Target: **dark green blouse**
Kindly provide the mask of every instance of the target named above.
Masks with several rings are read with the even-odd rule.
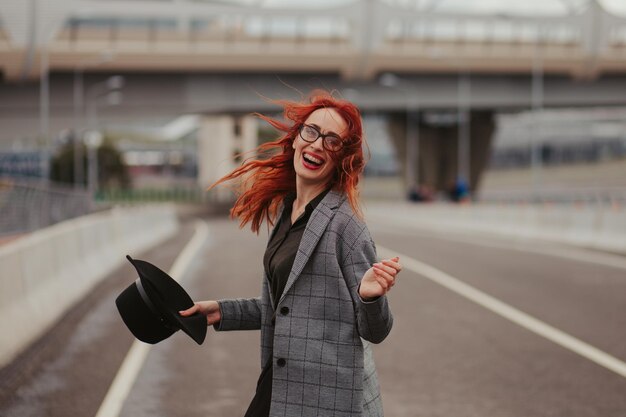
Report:
[[[291,225],[291,216],[293,204],[296,197],[295,194],[291,194],[286,197],[284,201],[284,208],[275,233],[269,242],[263,259],[265,271],[268,277],[270,284],[270,289],[274,303],[274,309],[275,309],[284,289],[296,256],[299,245],[309,219],[314,210],[328,192],[330,190],[326,190],[318,195],[306,205],[304,213]]]

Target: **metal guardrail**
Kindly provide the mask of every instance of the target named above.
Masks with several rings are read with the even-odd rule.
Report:
[[[0,236],[4,236],[29,232],[48,226],[61,221],[90,213],[95,209],[91,196],[87,191],[74,189],[69,187],[41,180],[32,180],[2,177],[0,181]]]
[[[169,188],[118,189],[100,190],[93,195],[86,190],[82,189],[78,190],[65,185],[42,180],[37,180],[6,177],[0,177],[0,237],[20,234],[29,232],[46,227],[61,221],[85,215],[111,205],[124,204],[138,204],[168,202],[187,204],[205,205],[210,204],[215,205],[221,202],[217,192],[207,193],[203,188],[192,186],[176,186]]]

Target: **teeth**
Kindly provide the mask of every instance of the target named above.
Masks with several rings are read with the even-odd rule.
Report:
[[[306,159],[317,164],[321,164],[323,161],[323,160],[316,158],[311,155],[307,153],[304,154],[305,159]]]

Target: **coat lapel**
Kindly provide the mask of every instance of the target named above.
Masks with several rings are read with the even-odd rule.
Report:
[[[339,207],[344,198],[342,194],[336,191],[331,190],[318,205],[313,212],[308,222],[301,240],[289,277],[282,294],[279,303],[283,300],[286,294],[298,278],[333,216],[337,207]]]

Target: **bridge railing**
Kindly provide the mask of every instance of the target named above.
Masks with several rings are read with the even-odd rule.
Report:
[[[144,1],[128,1],[123,8],[108,2],[90,2],[89,8],[72,10],[55,35],[51,49],[68,58],[79,51],[110,49],[123,54],[150,48],[153,54],[220,55],[219,67],[225,69],[236,67],[242,57],[270,55],[274,66],[283,57],[319,55],[327,60],[317,66],[327,69],[339,69],[348,75],[356,71],[367,78],[381,71],[421,69],[437,70],[452,69],[527,71],[531,68],[533,59],[540,55],[546,71],[592,77],[599,71],[623,68],[626,57],[626,17],[614,15],[593,1],[584,9],[561,15],[523,15],[507,13],[464,13],[403,6],[389,1],[357,1],[337,6],[303,8],[293,7],[265,7],[260,4],[243,6],[233,3],[216,4],[187,1],[171,1],[151,2],[148,9]],[[215,66],[215,60],[193,61],[196,66]],[[257,65],[273,65],[256,60]],[[300,64],[310,68],[311,62]]]
[[[623,71],[626,60],[626,16],[616,14],[596,0],[574,7],[572,3],[561,15],[521,14],[502,9],[480,13],[447,10],[438,7],[441,2],[401,2],[390,0],[364,0],[321,7],[314,4],[310,7],[269,7],[260,2],[244,5],[238,2],[204,2],[192,0],[161,1],[127,0],[120,8],[120,2],[78,0],[62,5],[42,5],[46,30],[37,31],[37,46],[45,45],[50,57],[51,68],[75,68],[85,64],[91,56],[104,50],[112,52],[117,56],[104,66],[111,69],[138,68],[137,53],[148,54],[141,68],[161,68],[172,60],[175,68],[231,70],[246,68],[253,62],[260,69],[277,67],[286,70],[332,70],[368,78],[385,71],[454,71],[460,68],[475,71],[529,71],[529,59],[541,54],[545,71],[591,78],[602,72]],[[0,54],[10,61],[16,52],[34,47],[18,26],[6,23],[28,19],[27,9],[4,8],[0,24]],[[162,54],[175,59],[154,59]],[[293,59],[294,55],[317,60]],[[181,58],[187,58],[185,66],[180,65]],[[16,71],[17,64],[10,67],[10,71]],[[485,63],[485,57],[495,59]]]
[[[274,11],[236,8],[212,10],[208,8],[198,15],[190,19],[186,28],[181,30],[176,19],[150,16],[149,10],[144,17],[127,17],[119,12],[113,18],[97,14],[93,16],[77,16],[69,19],[56,39],[69,41],[76,40],[142,40],[152,42],[163,40],[222,42],[271,41],[291,41],[301,43],[321,41],[349,41],[356,48],[368,32],[372,44],[380,46],[385,43],[445,42],[472,44],[534,44],[539,41],[544,44],[573,46],[583,44],[586,21],[583,15],[556,17],[539,17],[533,18],[424,12],[402,9],[377,2],[370,12],[371,20],[364,19],[365,12],[358,9],[365,6],[309,10],[282,10],[276,15]],[[607,21],[612,42],[626,41],[626,34],[618,29],[625,23],[620,19]]]
[[[94,210],[91,195],[83,190],[77,190],[64,186],[38,180],[30,180],[0,177],[0,236],[4,236],[29,232],[35,230],[40,229],[67,219],[73,218],[87,214]]]

